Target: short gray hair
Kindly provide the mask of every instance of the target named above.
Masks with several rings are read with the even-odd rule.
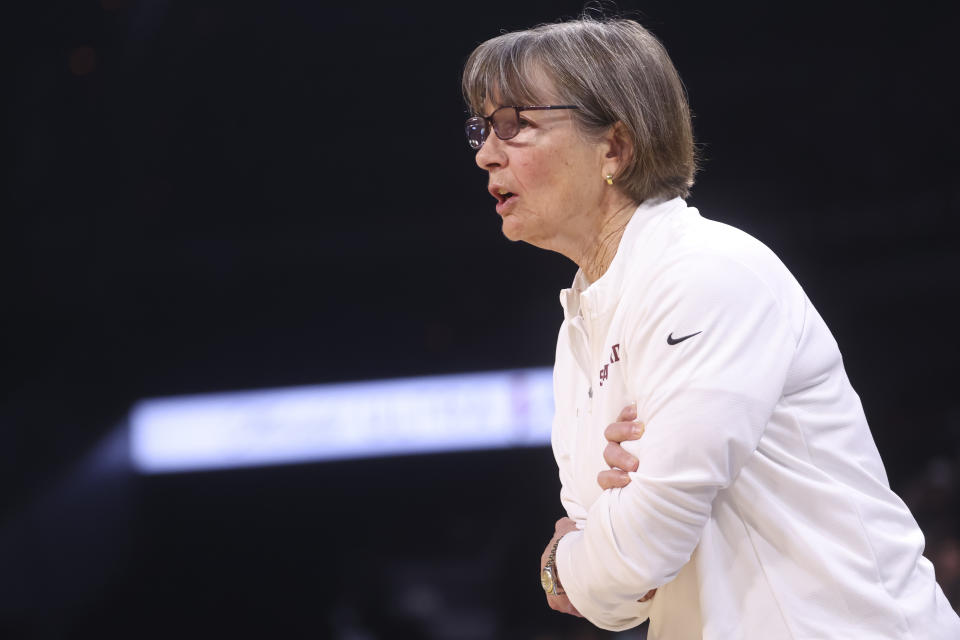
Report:
[[[475,114],[482,114],[487,99],[497,105],[536,105],[551,101],[579,106],[572,114],[580,129],[588,135],[600,135],[619,121],[633,145],[633,153],[615,178],[615,184],[632,200],[639,203],[651,198],[686,197],[693,183],[696,163],[690,111],[682,82],[665,49],[655,37],[635,21],[619,18],[596,19],[585,15],[578,19],[500,35],[479,45],[467,59],[462,80],[463,93],[469,109]],[[554,95],[541,95],[545,89],[535,81],[544,75],[553,83]]]

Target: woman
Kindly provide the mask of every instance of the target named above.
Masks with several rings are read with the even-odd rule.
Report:
[[[564,254],[580,266],[572,286],[560,294],[565,316],[558,340],[554,378],[556,412],[552,440],[562,485],[560,499],[568,514],[543,552],[541,576],[551,608],[584,616],[599,627],[620,631],[650,619],[651,638],[960,638],[960,622],[936,583],[931,564],[922,557],[923,537],[904,503],[891,491],[858,398],[847,380],[836,342],[796,281],[771,251],[747,234],[704,218],[684,203],[696,169],[690,117],[684,90],[667,53],[653,36],[633,21],[584,19],[501,35],[482,44],[470,56],[463,75],[464,95],[473,114],[465,127],[479,167],[486,171],[506,237]]]

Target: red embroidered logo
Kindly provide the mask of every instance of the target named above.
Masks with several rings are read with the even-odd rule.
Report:
[[[619,344],[616,344],[611,347],[611,353],[609,359],[609,363],[605,364],[601,370],[599,375],[600,379],[600,386],[602,387],[604,383],[609,377],[609,365],[619,361]]]

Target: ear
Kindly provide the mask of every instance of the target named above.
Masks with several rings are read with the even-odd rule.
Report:
[[[631,139],[625,126],[622,122],[617,122],[609,128],[603,137],[604,159],[605,171],[616,175],[629,161],[633,153],[633,147]]]

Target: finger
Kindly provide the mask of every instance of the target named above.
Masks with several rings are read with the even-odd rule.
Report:
[[[618,416],[617,421],[622,422],[627,422],[631,421],[636,420],[637,416],[637,410],[636,403],[633,403],[623,408]]]
[[[597,482],[603,490],[617,488],[622,488],[628,485],[631,481],[627,472],[617,469],[602,471],[598,473]]]
[[[609,441],[604,451],[604,461],[612,468],[618,468],[625,471],[637,471],[639,462],[637,458],[625,450],[620,444]]]
[[[572,604],[566,595],[557,595],[553,596],[547,595],[548,606],[552,609],[561,613],[565,613],[579,617],[584,617],[579,612]]]
[[[649,591],[642,597],[642,598],[637,601],[641,603],[642,603],[646,602],[652,598],[655,594],[657,590],[658,589],[653,589]]]
[[[634,421],[632,422],[615,422],[610,424],[605,428],[604,435],[607,440],[618,443],[627,440],[635,440],[640,438],[643,434],[645,430],[643,423]]]

